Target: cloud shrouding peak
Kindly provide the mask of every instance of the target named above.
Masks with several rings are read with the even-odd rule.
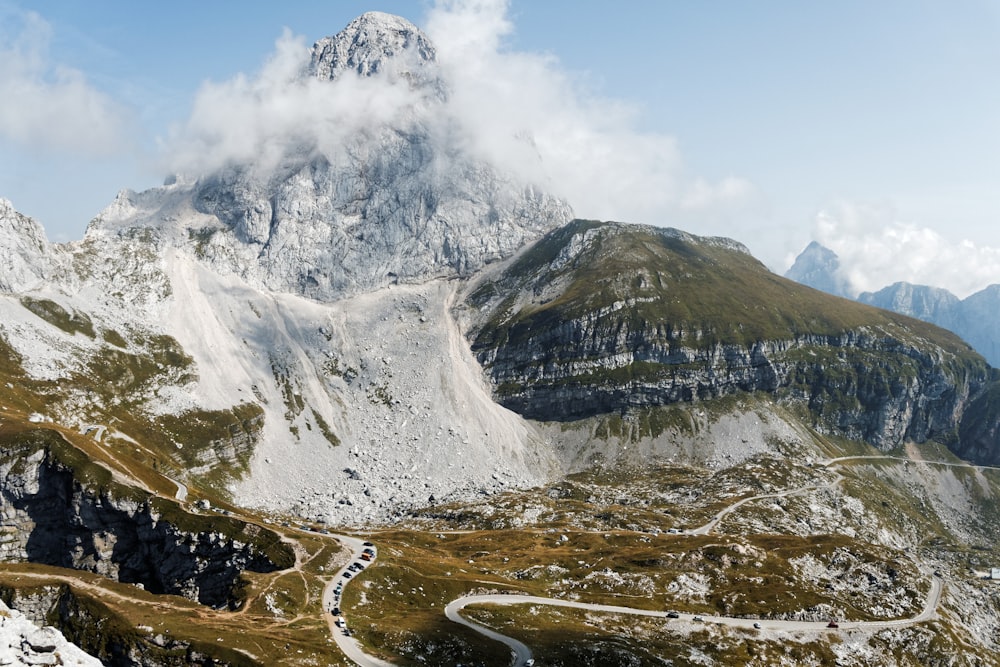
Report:
[[[416,119],[435,137],[499,167],[568,200],[580,216],[677,225],[738,205],[753,192],[749,183],[735,177],[716,184],[688,176],[673,137],[636,130],[637,111],[624,104],[590,94],[550,56],[505,50],[504,41],[513,29],[504,0],[442,0],[428,14],[425,30],[436,48],[441,78],[449,93],[441,99],[387,76],[342,76],[331,82],[302,76],[310,54],[304,41],[287,33],[278,40],[274,54],[257,75],[202,85],[187,123],[175,129],[165,145],[169,169],[193,175],[207,173],[230,162],[274,166],[290,146],[315,148],[333,160],[353,135]]]
[[[1,18],[10,23],[0,33],[0,118],[0,137],[19,146],[56,152],[64,151],[84,155],[101,156],[119,153],[128,146],[122,129],[129,127],[128,112],[110,97],[91,86],[79,70],[50,62],[48,51],[52,30],[43,19],[33,12],[9,12]]]
[[[875,291],[899,281],[945,288],[962,298],[991,284],[1000,283],[1000,248],[977,245],[967,240],[952,242],[932,229],[897,220],[893,210],[883,207],[843,203],[836,208],[820,213],[816,218],[815,235],[818,242],[834,251],[839,256],[841,277],[846,280],[854,292]]]

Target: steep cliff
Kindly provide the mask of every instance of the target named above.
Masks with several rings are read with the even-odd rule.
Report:
[[[16,211],[9,200],[0,198],[0,268],[0,292],[15,292],[34,287],[46,277],[52,268],[55,253],[49,245],[42,227],[34,220]]]
[[[966,459],[983,464],[996,466],[1000,465],[1000,449],[997,445],[1000,440],[1000,378],[969,405],[963,416],[960,426],[958,443],[953,447],[956,454]]]
[[[820,427],[888,449],[906,440],[953,437],[968,400],[979,393],[988,380],[988,366],[956,336],[924,323],[822,294],[770,273],[740,245],[726,239],[700,238],[675,230],[621,224],[578,221],[543,238],[500,272],[475,284],[467,300],[478,312],[469,334],[474,351],[494,382],[497,401],[527,417],[538,420],[567,420],[683,401],[696,401],[744,392],[766,392],[807,407]]]
[[[88,596],[66,584],[15,586],[0,586],[0,598],[4,603],[35,623],[54,627],[92,657],[93,664],[101,664],[113,667],[181,667],[193,665],[209,665],[213,667],[242,666],[256,664],[245,656],[226,647],[188,640],[162,633],[152,634],[134,626],[134,622],[123,617],[97,599]],[[65,649],[59,649],[66,659]]]
[[[39,627],[17,610],[12,610],[4,602],[0,602],[0,665],[60,665],[80,667],[100,667],[101,662],[68,641],[53,625],[45,623],[45,627]]]
[[[142,584],[148,591],[181,595],[211,606],[238,605],[235,589],[242,571],[267,572],[289,566],[295,560],[287,546],[270,532],[228,517],[189,515],[175,503],[114,482],[108,470],[93,463],[62,440],[56,431],[39,429],[0,436],[0,494],[3,537],[0,541],[0,561],[26,561],[94,572],[122,582]]]
[[[306,63],[284,85],[305,95],[315,106],[309,121],[290,136],[275,137],[247,160],[231,160],[190,180],[181,179],[142,193],[122,192],[117,200],[91,222],[83,246],[112,247],[145,237],[154,257],[178,245],[221,274],[236,274],[253,286],[328,301],[402,282],[421,282],[437,277],[467,276],[491,262],[511,256],[524,245],[572,218],[570,207],[518,173],[496,167],[471,148],[467,130],[448,105],[448,91],[431,42],[417,27],[399,17],[373,12],[357,18],[339,34],[316,42]],[[139,275],[158,263],[159,257],[131,269],[125,276]],[[100,273],[100,261],[87,271]]]

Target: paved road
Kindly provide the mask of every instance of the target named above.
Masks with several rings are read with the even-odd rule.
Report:
[[[834,486],[842,480],[838,479],[823,485],[809,486],[781,492],[764,494],[752,496],[738,501],[727,507],[714,516],[712,520],[702,526],[685,531],[685,534],[700,535],[705,535],[711,532],[720,521],[727,515],[747,503],[757,500],[767,498],[778,498]]]
[[[470,628],[489,638],[506,644],[512,651],[515,667],[522,667],[531,664],[532,652],[526,644],[464,618],[460,612],[467,606],[477,604],[515,605],[530,604],[573,608],[599,612],[625,614],[661,618],[667,618],[668,611],[655,611],[620,606],[578,602],[537,596],[509,594],[466,595],[450,602],[445,608],[445,615],[450,620]],[[755,623],[760,626],[759,631],[812,632],[834,631],[827,627],[827,620],[818,622],[752,619],[685,613],[677,613],[676,623],[713,624],[754,630]],[[929,620],[934,616],[942,594],[942,580],[934,574],[924,607],[920,613],[910,618],[885,621],[846,621],[838,623],[841,630],[877,630],[911,625]],[[688,530],[686,534],[704,535],[710,533],[725,516],[747,503],[764,498],[779,498],[835,486],[844,479],[838,475],[838,479],[825,484],[808,486],[781,492],[756,495],[735,502],[718,513],[707,523],[700,527]],[[364,653],[358,643],[334,626],[332,616],[328,616],[331,632],[344,653],[362,667],[392,667],[389,663]],[[872,455],[840,457],[818,462],[827,466],[836,465],[843,461],[861,459],[885,459],[950,466],[969,467],[965,464],[914,460],[900,457]],[[344,581],[341,570],[326,586],[323,599],[324,609],[333,607],[333,591],[338,581]],[[334,536],[354,551],[352,561],[359,558],[362,548],[362,540],[348,536]],[[989,466],[974,466],[981,469]]]
[[[532,656],[532,652],[526,644],[468,620],[460,615],[460,611],[467,605],[485,602],[495,604],[505,604],[528,603],[528,600],[521,600],[523,596],[483,595],[460,597],[449,603],[445,608],[445,615],[450,620],[470,628],[479,633],[489,638],[503,643],[510,647],[514,655],[514,666],[527,665]],[[553,601],[548,598],[531,598],[535,600],[542,600],[541,604],[548,604]],[[516,600],[509,601],[502,599],[516,596]]]
[[[334,592],[339,582],[345,587],[354,581],[355,572],[350,580],[343,577],[349,564],[356,562],[361,562],[360,557],[365,547],[362,539],[344,535],[331,535],[351,550],[351,559],[327,582],[322,595],[322,604],[327,623],[334,639],[338,646],[346,656],[362,667],[395,667],[393,664],[365,653],[360,643],[351,636],[347,636],[342,629],[335,624],[336,618],[329,612],[335,607],[341,606]],[[346,627],[350,627],[349,619],[342,615],[348,622]]]
[[[459,614],[468,605],[482,604],[511,605],[529,604],[562,607],[607,613],[625,614],[667,619],[668,611],[646,610],[620,606],[579,602],[527,595],[505,594],[466,595],[446,605],[445,613],[449,619],[471,628],[492,639],[502,642],[510,647],[515,656],[514,667],[527,665],[532,656],[530,648],[518,640],[506,636],[468,620]],[[835,631],[827,627],[827,621],[810,622],[806,621],[764,620],[683,613],[678,613],[675,623],[710,624],[749,629],[754,629],[755,623],[760,625],[759,631],[812,632],[822,632]],[[912,625],[932,618],[940,601],[942,586],[940,578],[932,576],[931,587],[921,613],[910,618],[884,621],[839,622],[840,630],[858,629],[873,630]]]
[[[876,460],[878,459],[900,461],[905,463],[934,465],[950,467],[972,468],[980,471],[987,470],[1000,470],[1000,467],[996,466],[977,465],[961,462],[950,462],[916,459],[887,455],[856,455],[852,456],[846,456],[830,459],[816,461],[820,465],[831,465],[850,460]]]

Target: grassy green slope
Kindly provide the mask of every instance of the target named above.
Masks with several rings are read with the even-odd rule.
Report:
[[[928,323],[833,296],[780,277],[731,241],[700,238],[673,230],[643,226],[578,220],[546,236],[521,256],[498,279],[481,284],[470,296],[471,304],[483,307],[498,295],[524,290],[542,294],[545,285],[562,285],[560,292],[511,311],[512,297],[491,310],[492,316],[479,331],[475,343],[480,348],[505,340],[514,342],[535,331],[606,308],[626,299],[635,300],[628,308],[629,317],[671,333],[678,343],[706,346],[713,343],[749,345],[762,340],[786,340],[805,335],[835,336],[865,327],[879,327],[913,344],[932,343],[965,360],[982,363],[978,354],[956,335]],[[563,264],[557,261],[575,237],[589,232],[591,236],[579,253]]]

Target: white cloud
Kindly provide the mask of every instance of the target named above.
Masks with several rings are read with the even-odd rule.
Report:
[[[92,87],[81,72],[65,65],[51,63],[47,52],[52,32],[48,24],[35,12],[11,12],[2,17],[9,23],[0,35],[0,137],[20,146],[89,155],[110,155],[120,151],[126,146],[122,130],[128,126],[127,113],[108,96]]]
[[[522,173],[528,173],[568,199],[580,216],[641,222],[678,224],[678,216],[689,222],[703,213],[713,215],[750,195],[754,188],[743,179],[730,178],[717,185],[688,176],[673,136],[636,130],[637,110],[624,103],[592,94],[551,56],[505,51],[502,39],[514,29],[507,17],[507,0],[441,0],[431,12],[425,29],[439,50],[440,58],[453,88],[452,107],[469,132],[470,145],[495,162]],[[533,138],[531,144],[522,140],[526,136]]]
[[[239,76],[227,82],[204,84],[196,99],[191,117],[167,142],[170,167],[177,172],[205,173],[230,161],[272,167],[289,145],[314,146],[333,159],[349,137],[362,130],[419,116],[421,123],[456,146],[569,200],[579,215],[642,222],[680,224],[678,216],[689,221],[705,213],[711,215],[743,199],[753,190],[747,182],[734,178],[715,184],[687,176],[675,140],[667,135],[636,131],[636,111],[625,104],[590,94],[550,56],[506,51],[503,40],[513,30],[505,0],[441,0],[429,13],[425,30],[436,47],[443,77],[449,91],[445,107],[420,116],[425,100],[404,82],[380,75],[366,79],[342,76],[331,82],[300,76],[310,54],[304,41],[287,33],[278,42],[274,55],[255,77]]]
[[[967,239],[954,243],[932,229],[898,220],[892,208],[852,203],[842,203],[832,210],[821,212],[816,218],[815,237],[818,242],[834,251],[840,258],[841,274],[855,292],[874,291],[899,281],[945,288],[962,298],[991,284],[1000,283],[1000,248],[977,245]]]
[[[263,171],[270,171],[290,149],[316,150],[328,156],[335,156],[345,145],[347,138],[364,129],[395,123],[420,104],[420,94],[409,87],[405,81],[379,76],[367,78],[345,76],[331,82],[302,75],[309,62],[310,52],[303,39],[286,31],[276,42],[275,51],[257,76],[252,78],[242,75],[223,83],[205,82],[197,95],[191,116],[184,126],[176,127],[166,145],[168,165],[173,171],[198,174],[210,172],[228,163],[251,164]]]

